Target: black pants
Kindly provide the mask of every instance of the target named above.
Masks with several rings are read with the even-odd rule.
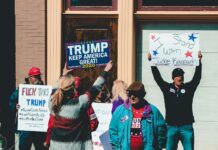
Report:
[[[46,149],[43,145],[43,144],[45,140],[46,133],[42,132],[25,131],[20,131],[19,134],[19,150],[31,150],[32,143],[33,145],[34,143],[35,150],[46,150]]]

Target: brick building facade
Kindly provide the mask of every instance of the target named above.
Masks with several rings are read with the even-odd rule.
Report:
[[[46,0],[28,1],[30,0],[16,0],[15,3],[15,9],[16,21],[15,25],[16,29],[16,85],[17,85],[24,82],[24,77],[26,77],[29,69],[32,67],[38,67],[40,68],[42,73],[43,73],[43,79],[45,82],[46,72],[46,24],[46,19],[47,13],[46,8],[47,10]]]

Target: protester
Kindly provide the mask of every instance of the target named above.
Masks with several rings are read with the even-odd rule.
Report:
[[[89,119],[89,124],[90,130],[91,132],[96,131],[96,130],[98,126],[99,122],[96,115],[94,110],[92,106],[93,105],[89,105],[87,111],[87,112]],[[77,76],[75,78],[75,93],[74,97],[76,98],[83,94],[84,94],[83,87],[83,83],[81,83],[81,78]]]
[[[112,68],[112,62],[110,61],[106,66],[103,73],[97,79],[89,91],[88,91],[76,98],[73,98],[75,93],[75,78],[69,74],[62,76],[59,80],[58,84],[58,88],[52,96],[49,105],[50,110],[52,115],[54,115],[54,122],[52,127],[50,148],[53,150],[59,150],[61,149],[66,150],[70,149],[75,150],[81,149],[85,150],[89,150],[93,149],[92,145],[90,128],[89,127],[89,122],[87,113],[87,109],[101,89],[105,81],[104,77],[106,76],[108,71]]]
[[[88,110],[87,108],[87,112],[89,119],[89,123],[90,131],[92,132],[96,130],[98,126],[99,122],[96,115],[94,110],[92,106],[93,105],[89,105]],[[75,91],[74,98],[76,98],[83,94],[84,94],[83,85],[83,83],[80,77],[76,76],[75,79]],[[50,116],[48,124],[48,127],[46,135],[46,138],[44,144],[45,147],[49,147],[50,146],[51,132],[52,126],[54,121],[54,117],[51,113]],[[68,70],[67,65],[65,62],[65,66],[64,66],[62,75],[66,75],[73,71],[73,69],[69,69]],[[55,85],[53,89],[53,93],[57,90],[58,86],[57,88],[58,85]]]
[[[157,67],[153,66],[151,67],[154,78],[156,82],[160,88],[164,96],[165,106],[166,111],[167,133],[167,150],[176,150],[178,146],[178,142],[181,141],[183,146],[184,150],[193,150],[194,148],[194,132],[193,127],[194,119],[192,107],[193,100],[194,94],[200,82],[201,78],[202,66],[201,61],[202,55],[200,51],[198,55],[199,59],[199,66],[196,66],[195,72],[193,77],[191,81],[186,83],[184,83],[184,74],[185,72],[180,68],[175,68],[172,72],[172,78],[173,82],[171,83],[164,81]],[[149,54],[147,59],[151,60],[151,55]]]
[[[98,126],[99,122],[96,115],[94,110],[92,106],[93,105],[89,105],[88,110],[87,108],[87,112],[89,119],[89,123],[90,131],[92,132],[96,130]],[[51,132],[52,126],[54,122],[54,117],[51,113],[50,116],[48,124],[48,127],[46,135],[46,138],[44,144],[45,147],[49,147],[50,146]],[[78,77],[75,77],[75,91],[74,98],[80,97],[79,96],[80,94],[81,96],[83,92],[80,90],[82,90],[82,86],[80,77],[76,76]],[[63,75],[66,75],[67,73],[68,72],[63,72]],[[66,68],[66,65],[65,66]]]
[[[165,139],[166,127],[165,122],[163,117],[159,110],[153,105],[143,98],[146,94],[144,86],[140,81],[136,81],[127,88],[128,94],[129,99],[117,108],[113,114],[112,117],[109,128],[110,138],[110,142],[114,150],[159,150],[165,147],[165,143],[166,137]]]
[[[127,90],[127,85],[124,81],[120,80],[116,80],[113,82],[112,91],[112,97],[113,95],[111,102],[112,100],[112,115],[113,113],[118,106],[124,103],[124,101],[128,98],[126,88]]]
[[[43,132],[25,131],[18,131],[19,139],[19,150],[30,150],[32,145],[33,144],[34,144],[35,150],[43,150],[47,149],[43,146],[43,143],[45,139],[45,133]],[[32,67],[29,71],[28,73],[28,77],[24,79],[26,84],[39,85],[43,85],[43,82],[41,78],[41,73],[40,69],[36,67]],[[10,97],[9,102],[10,110],[15,114],[19,108],[20,107],[18,103],[18,97],[19,89],[17,88],[12,94]]]
[[[96,97],[94,101],[96,103],[110,103],[110,93],[108,89],[106,84],[104,84],[98,95]]]

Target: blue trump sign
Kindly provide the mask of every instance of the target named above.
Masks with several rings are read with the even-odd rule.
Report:
[[[104,65],[108,63],[110,59],[110,54],[111,42],[107,40],[100,40],[98,41],[89,41],[77,43],[67,43],[65,44],[66,50],[66,55],[67,65],[69,69],[74,68],[85,68],[94,67],[97,65]]]

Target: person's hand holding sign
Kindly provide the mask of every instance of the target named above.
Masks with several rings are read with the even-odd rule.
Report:
[[[151,61],[151,56],[150,51],[147,55],[148,60]]]
[[[74,70],[72,69],[67,69],[67,63],[65,63],[65,66],[64,66],[62,75],[65,75]]]
[[[198,57],[200,61],[202,58],[202,54],[200,50],[198,53]]]
[[[107,72],[110,71],[113,65],[113,62],[110,60],[107,64],[104,70],[105,71]]]

